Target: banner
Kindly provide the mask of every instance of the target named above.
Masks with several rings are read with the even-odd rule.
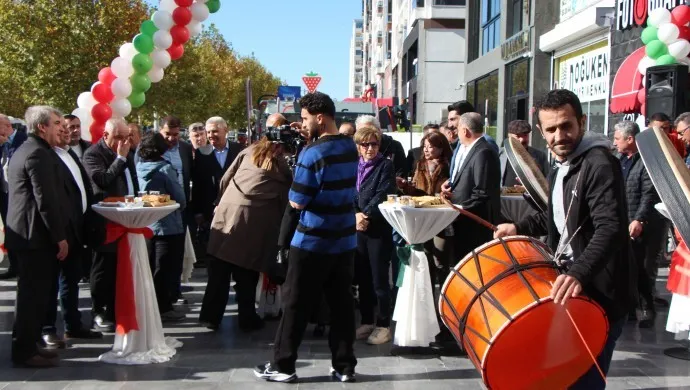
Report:
[[[586,102],[605,99],[608,99],[609,73],[609,46],[600,47],[568,58],[561,58],[559,62],[560,88],[568,89],[574,92],[582,102]]]
[[[616,30],[624,30],[635,27],[645,25],[649,14],[656,9],[663,7],[670,10],[680,5],[685,4],[685,0],[617,0],[616,9]]]

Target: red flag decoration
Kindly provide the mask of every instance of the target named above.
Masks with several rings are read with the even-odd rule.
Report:
[[[311,93],[315,92],[322,79],[323,78],[316,73],[312,72],[309,73],[305,74],[302,78],[303,81],[306,86],[309,93]]]

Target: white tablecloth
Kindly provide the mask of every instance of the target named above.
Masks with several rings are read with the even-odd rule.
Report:
[[[410,265],[405,267],[403,283],[398,292],[393,318],[396,323],[396,328],[394,338],[394,344],[403,347],[426,347],[432,342],[440,331],[435,311],[435,302],[427,258],[423,251],[411,250]],[[420,244],[430,240],[453,222],[459,213],[451,208],[415,208],[393,204],[385,203],[378,206],[384,217],[393,228],[410,244]]]
[[[143,235],[128,233],[126,237],[129,241],[136,310],[136,316],[139,330],[132,330],[125,334],[116,333],[112,350],[100,356],[98,360],[109,363],[129,365],[159,363],[166,362],[176,354],[176,348],[182,347],[182,343],[172,338],[164,336],[162,324],[156,298],[145,239]],[[109,220],[128,228],[144,228],[159,220],[177,209],[180,205],[151,208],[120,208],[93,206],[93,210],[100,214]]]

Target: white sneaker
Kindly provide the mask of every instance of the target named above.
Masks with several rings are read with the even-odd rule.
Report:
[[[347,374],[341,373],[336,370],[332,367],[331,367],[329,372],[330,372],[331,377],[335,378],[341,382],[355,382],[356,380],[356,376],[354,373],[350,374]]]
[[[368,324],[364,325],[361,325],[356,331],[356,339],[359,340],[365,340],[371,335],[375,328],[376,327],[372,324]]]
[[[391,341],[392,339],[390,328],[376,327],[368,338],[367,343],[371,345],[378,345],[387,343]]]

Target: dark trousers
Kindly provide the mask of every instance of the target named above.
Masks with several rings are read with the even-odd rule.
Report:
[[[644,265],[646,273],[650,280],[652,295],[656,295],[656,281],[660,264],[665,253],[666,247],[668,243],[668,231],[672,228],[672,224],[667,219],[663,218],[660,220],[651,222],[644,228],[643,237],[645,244],[645,252]]]
[[[609,370],[610,365],[617,340],[622,333],[625,321],[625,318],[623,318],[611,323],[604,348],[597,358],[597,363],[606,376]],[[606,384],[597,369],[593,364],[592,367],[569,388],[572,390],[593,390],[606,389]]]
[[[91,270],[90,282],[92,302],[92,315],[101,315],[105,317],[109,320],[114,320],[115,300],[115,289],[117,262],[117,252],[99,252],[95,251],[93,257],[93,262]]]
[[[56,250],[29,250],[25,251],[16,251],[18,271],[17,294],[15,305],[15,316],[13,330],[12,359],[17,362],[23,362],[37,354],[37,344],[41,336],[41,331],[50,302],[55,303],[51,295],[51,291],[57,276]]]
[[[79,302],[79,282],[81,278],[82,253],[78,251],[69,254],[64,261],[56,261],[57,265],[58,273],[54,279],[51,287],[50,302],[46,312],[45,320],[43,324],[43,334],[56,333],[57,307],[56,300],[59,296],[59,303],[61,308],[64,324],[64,330],[71,332],[80,330],[82,328],[81,317],[78,306]]]
[[[84,246],[81,251],[80,256],[80,270],[82,278],[90,278],[91,271],[93,260],[93,251],[89,246]]]
[[[640,300],[640,307],[653,312],[655,311],[654,304],[651,281],[647,268],[645,267],[646,245],[645,239],[640,238],[632,241],[632,247],[637,266],[638,276],[638,289]]]
[[[230,285],[231,276],[235,281],[235,289],[238,306],[238,320],[241,324],[245,323],[249,324],[257,315],[255,305],[256,288],[259,280],[259,272],[247,269],[214,257],[209,256],[208,269],[208,280],[198,321],[213,324],[219,324],[222,320],[229,297]]]
[[[354,270],[354,252],[330,255],[311,252],[292,247],[290,251],[290,260],[286,280],[283,286],[283,315],[278,327],[275,341],[273,366],[286,373],[295,373],[295,363],[297,359],[297,352],[302,340],[313,307],[318,305],[323,292],[331,311],[329,345],[332,355],[332,367],[341,373],[352,374],[357,363],[353,349],[355,333],[354,302],[351,288]]]
[[[4,223],[7,223],[8,203],[8,194],[2,193],[0,196],[0,215]],[[7,250],[7,254],[9,262],[8,273],[17,272],[17,263],[16,254],[12,250]]]
[[[362,232],[357,232],[357,249],[355,255],[355,272],[359,285],[361,323],[369,325],[375,323],[377,327],[389,327],[391,319],[390,261],[393,244],[390,234],[382,234],[377,237],[372,237]],[[379,310],[375,321],[375,308],[378,303]]]
[[[184,253],[185,237],[182,233],[177,235],[155,236],[147,242],[150,264],[154,282],[155,291],[160,313],[164,313],[173,309],[172,303],[176,300],[179,292],[179,284],[182,272]]]

